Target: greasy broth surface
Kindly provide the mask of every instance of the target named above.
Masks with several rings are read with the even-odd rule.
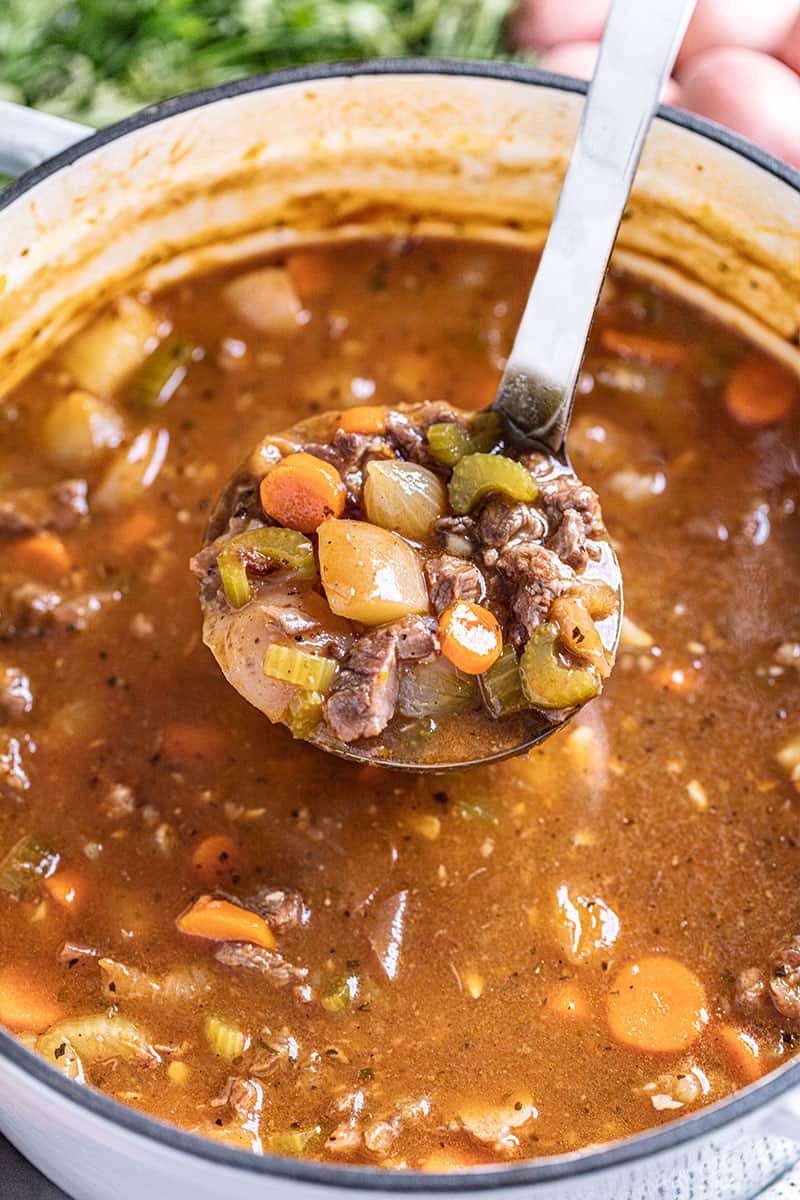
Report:
[[[207,353],[154,422],[170,431],[168,462],[141,504],[158,518],[153,536],[133,550],[114,545],[123,516],[103,515],[63,537],[89,588],[121,587],[125,596],[83,631],[5,643],[0,657],[30,674],[35,704],[27,723],[0,731],[19,738],[30,787],[18,798],[0,797],[0,853],[32,830],[57,847],[83,880],[77,903],[69,909],[37,896],[21,903],[0,893],[0,968],[14,962],[71,1015],[107,1009],[95,960],[58,961],[65,940],[158,974],[185,963],[204,964],[214,988],[199,1004],[123,1002],[121,1007],[163,1051],[164,1064],[147,1070],[117,1060],[94,1065],[88,1078],[112,1096],[184,1126],[256,1145],[230,1104],[211,1105],[239,1069],[211,1054],[202,1026],[209,1013],[237,1022],[259,1048],[287,1032],[298,1041],[298,1062],[263,1075],[262,1133],[320,1126],[305,1152],[342,1160],[323,1140],[344,1119],[334,1101],[363,1092],[362,1121],[391,1116],[402,1102],[428,1098],[430,1115],[402,1126],[387,1155],[356,1149],[348,1160],[417,1166],[443,1145],[477,1162],[504,1156],[448,1125],[464,1110],[532,1101],[539,1115],[520,1130],[518,1156],[552,1154],[656,1125],[693,1107],[657,1110],[645,1088],[663,1074],[703,1070],[712,1102],[749,1078],[716,1034],[731,1022],[757,1039],[764,1071],[792,1052],[794,1030],[769,1004],[753,1018],[733,1011],[734,979],[743,968],[764,963],[775,940],[800,929],[798,796],[775,754],[797,732],[798,672],[774,667],[775,647],[800,635],[797,423],[751,432],[733,423],[720,402],[720,382],[746,346],[697,315],[635,285],[615,280],[595,330],[571,445],[577,472],[598,490],[624,573],[627,613],[653,640],[653,647],[624,648],[604,696],[531,756],[465,775],[417,778],[343,764],[273,727],[228,687],[201,643],[197,590],[186,564],[202,540],[211,501],[269,421],[278,429],[326,405],[363,401],[372,379],[376,403],[437,396],[468,408],[488,402],[520,312],[534,262],[502,249],[424,244],[412,247],[349,246],[330,250],[336,284],[292,342],[259,336],[221,302],[216,276],[179,286],[156,302]],[[284,956],[310,968],[309,982],[323,995],[347,974],[360,980],[351,1009],[332,1013],[248,972],[215,964],[208,944],[176,933],[174,919],[200,890],[191,853],[212,832],[240,837],[247,862],[227,889],[243,897],[265,883],[299,889],[309,909],[308,923],[278,938]],[[604,1014],[611,979],[626,960],[652,951],[667,951],[695,971],[706,987],[710,1023],[688,1051],[650,1056],[613,1043]],[[67,382],[51,365],[9,398],[0,459],[3,487],[59,480],[39,451],[41,417]],[[612,357],[599,343],[604,326],[652,332],[693,347],[689,370],[667,371]],[[621,926],[612,946],[569,949],[569,927],[557,919],[557,892],[609,904]],[[389,980],[372,948],[400,892],[408,896],[396,977]],[[115,782],[134,788],[134,814],[109,820],[101,802]],[[183,754],[175,724],[208,726],[199,754]],[[566,980],[575,985],[583,1011],[561,1014],[553,1000]],[[167,1072],[170,1056],[188,1064],[188,1073]]]

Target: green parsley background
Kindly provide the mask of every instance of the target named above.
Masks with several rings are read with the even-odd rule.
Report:
[[[141,106],[180,92],[286,66],[316,61],[404,55],[428,55],[476,58],[509,57],[503,31],[515,0],[0,0],[0,97],[96,125],[106,124]]]

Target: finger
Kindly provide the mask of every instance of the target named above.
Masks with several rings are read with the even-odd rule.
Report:
[[[693,56],[709,48],[724,46],[741,46],[768,52],[776,51],[787,37],[800,10],[800,0],[758,0],[757,4],[752,0],[699,0],[691,21],[678,58],[679,64],[684,64]]]
[[[766,54],[740,47],[724,47],[705,51],[692,58],[678,74],[685,106],[736,131],[772,153],[800,167],[800,78],[786,66]]]
[[[592,41],[564,42],[545,52],[536,64],[546,70],[586,80],[592,79],[599,51],[599,43]],[[668,79],[662,90],[660,102],[673,105],[681,103],[681,89],[675,80]]]
[[[561,0],[523,0],[512,24],[512,39],[517,46],[538,49],[547,49],[563,42],[600,40],[611,0],[569,0],[569,4]]]

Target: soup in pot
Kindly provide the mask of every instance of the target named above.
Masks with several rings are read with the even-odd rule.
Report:
[[[536,261],[501,246],[395,240],[317,247],[182,283],[158,295],[124,295],[3,402],[0,465],[0,1023],[77,1082],[181,1127],[254,1151],[427,1171],[556,1154],[657,1126],[720,1099],[788,1060],[800,1038],[800,573],[798,387],[785,368],[697,312],[630,278],[608,280],[583,373],[569,447],[577,475],[597,491],[625,579],[626,613],[616,669],[571,723],[529,755],[460,774],[407,775],[337,760],[267,720],[228,684],[202,640],[197,581],[189,570],[224,482],[263,436],[321,412],[434,403],[472,412],[491,402]]]

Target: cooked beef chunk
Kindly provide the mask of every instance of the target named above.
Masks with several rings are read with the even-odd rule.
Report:
[[[25,536],[48,529],[63,531],[71,527],[88,514],[87,485],[85,479],[66,480],[50,489],[42,488],[21,488],[0,497],[0,535],[13,536]]]
[[[67,596],[33,582],[28,582],[12,588],[0,598],[0,639],[29,636],[40,636],[58,628],[72,632],[85,630],[91,620],[101,612],[104,607],[120,599],[121,592],[87,593]]]
[[[547,533],[547,526],[540,513],[530,505],[495,496],[488,499],[480,513],[477,524],[477,530],[482,550],[483,561],[490,568],[496,563],[499,552],[513,539],[524,535],[540,542]]]
[[[386,413],[386,435],[390,443],[404,459],[415,462],[432,469],[441,469],[441,465],[429,453],[427,441],[427,431],[431,425],[444,422],[451,423],[464,424],[463,415],[444,402],[428,402],[415,409],[412,420],[407,414],[394,410]]]
[[[422,659],[437,652],[436,624],[430,617],[410,616],[364,635],[356,642],[345,659],[326,704],[326,718],[331,731],[342,741],[348,743],[362,737],[375,737],[385,728],[395,711],[399,688],[398,660]]]
[[[523,462],[537,477],[540,488],[538,503],[544,511],[553,532],[549,545],[569,566],[578,571],[583,569],[590,558],[597,556],[589,540],[603,537],[605,532],[599,500],[592,488],[582,482],[572,473],[552,475],[552,461],[540,454],[526,456]]]
[[[581,571],[586,566],[590,556],[586,531],[583,519],[580,513],[573,509],[569,509],[564,514],[550,542],[550,548],[569,566],[576,571]]]
[[[538,625],[547,620],[553,601],[570,590],[576,582],[575,574],[553,551],[533,541],[523,540],[506,546],[497,559],[496,570],[509,589],[509,606],[512,622],[509,634],[515,645],[524,642]]]
[[[471,558],[477,550],[479,543],[477,527],[475,520],[469,516],[440,517],[434,524],[433,531],[440,539],[445,551],[458,557]]]
[[[438,616],[452,603],[462,600],[477,602],[481,600],[485,591],[484,580],[479,570],[473,563],[459,557],[447,554],[443,554],[426,560],[424,566],[431,603]]]
[[[777,945],[770,956],[768,983],[774,1005],[781,1014],[792,1019],[800,1019],[800,935],[796,934],[785,939]]]
[[[398,660],[405,661],[422,659],[439,652],[436,620],[423,616],[407,616],[388,628],[395,636]]]
[[[364,480],[364,468],[369,460],[394,457],[394,450],[388,439],[380,435],[365,435],[338,429],[334,434],[330,444],[309,444],[303,447],[304,451],[329,462],[337,468],[347,488],[349,507],[351,511],[360,509]]]
[[[17,668],[9,666],[0,666],[0,722],[19,721],[32,710],[33,700],[29,678],[24,672]]]
[[[243,900],[235,899],[236,903],[241,904],[261,916],[272,929],[281,933],[305,923],[309,913],[299,892],[289,889],[280,889],[265,887]]]
[[[362,636],[355,644],[346,658],[325,706],[326,718],[331,731],[343,742],[349,743],[363,737],[377,736],[386,726],[394,713],[398,694],[399,680],[397,664],[397,641],[389,626]]]
[[[271,985],[281,989],[291,983],[300,983],[308,976],[308,969],[294,965],[286,960],[279,952],[267,950],[248,943],[225,942],[215,951],[215,958],[223,965],[236,968],[241,967],[260,972]]]
[[[745,1012],[752,1012],[761,1007],[766,993],[766,989],[762,970],[757,967],[750,967],[740,972],[736,980],[735,989],[735,1001],[736,1007]]]

